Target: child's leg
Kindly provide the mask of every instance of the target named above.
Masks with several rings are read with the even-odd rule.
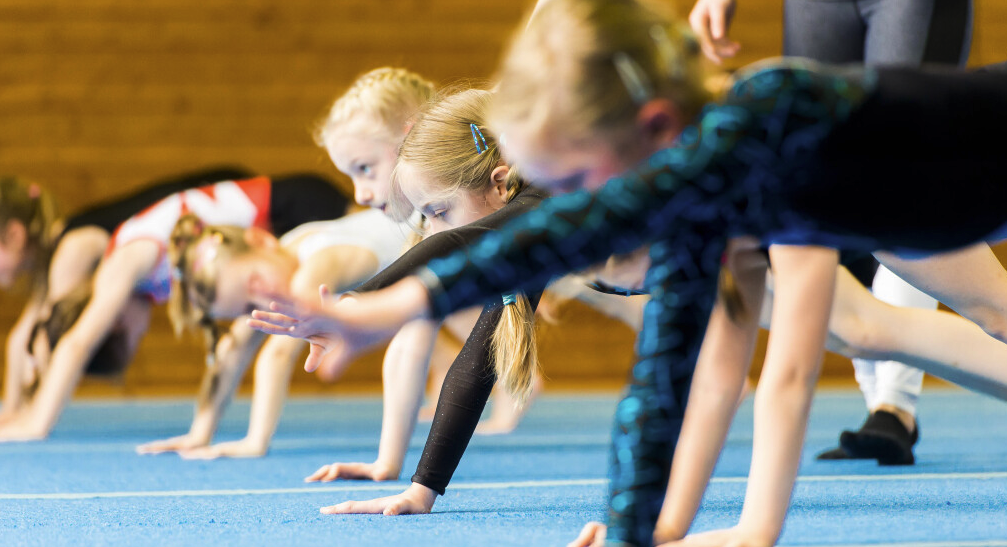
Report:
[[[1003,342],[1007,342],[1007,273],[987,244],[979,244],[960,250],[915,260],[903,259],[888,253],[875,253],[879,260],[902,279],[945,304],[960,314],[978,325],[991,336]]]

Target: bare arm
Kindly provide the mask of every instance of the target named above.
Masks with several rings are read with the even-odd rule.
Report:
[[[86,282],[101,260],[109,240],[109,234],[101,228],[89,226],[73,230],[62,237],[54,252],[49,269],[48,290],[47,299],[49,303],[55,302],[72,291],[82,283]]]
[[[243,317],[233,323],[229,332],[219,340],[216,350],[216,366],[205,371],[202,379],[193,421],[188,434],[149,443],[136,447],[139,454],[152,454],[190,449],[208,445],[212,439],[220,419],[241,379],[265,338],[263,334],[256,331],[247,326],[247,322]]]
[[[713,309],[697,362],[682,428],[676,448],[667,493],[655,531],[655,540],[659,542],[682,538],[686,534],[696,513],[735,414],[754,351],[758,325],[758,314],[764,294],[766,266],[764,260],[747,268],[734,270],[738,288],[742,292],[747,312],[743,317],[731,319],[719,300]]]
[[[31,356],[27,347],[32,328],[39,317],[39,313],[42,307],[42,295],[32,295],[13,328],[9,331],[6,344],[3,398],[0,414],[0,421],[7,421],[13,418],[16,413],[24,408],[26,401],[24,397],[24,379],[27,368],[32,367]]]
[[[17,431],[0,430],[0,436],[7,438],[42,438],[47,436],[70,397],[76,384],[97,347],[108,333],[130,297],[138,281],[148,274],[156,264],[160,254],[159,246],[152,241],[141,240],[133,242],[118,250],[102,262],[95,276],[93,294],[90,301],[77,321],[58,343],[52,355],[49,367],[24,421],[14,427]]]

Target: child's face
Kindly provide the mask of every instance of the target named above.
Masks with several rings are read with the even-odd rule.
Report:
[[[0,287],[7,288],[13,284],[24,260],[26,238],[24,227],[20,222],[12,220],[8,222],[0,236]]]
[[[402,192],[414,209],[424,215],[429,224],[428,234],[433,234],[468,224],[491,214],[505,205],[505,199],[492,185],[485,192],[475,192],[462,190],[446,196],[437,183],[404,163],[399,167],[402,176]]]
[[[226,260],[220,261],[216,277],[217,281],[210,313],[215,319],[233,319],[250,313],[254,309],[265,309],[268,305],[268,299],[260,296],[260,292],[283,294],[288,294],[292,272],[287,263],[283,261],[270,249],[260,249],[252,253]]]
[[[376,123],[358,116],[330,135],[326,140],[325,147],[332,161],[339,170],[351,178],[354,186],[355,201],[360,205],[385,210],[388,200],[390,185],[390,177],[401,141],[379,136],[382,132],[377,130]]]
[[[508,133],[505,153],[510,163],[521,165],[522,174],[536,185],[549,191],[553,194],[561,194],[583,189],[594,191],[600,188],[612,177],[627,171],[647,155],[634,152],[626,153],[618,153],[613,145],[601,139],[597,139],[574,146],[567,146],[552,139],[548,139],[552,144],[544,146],[537,139],[524,137],[519,138]]]

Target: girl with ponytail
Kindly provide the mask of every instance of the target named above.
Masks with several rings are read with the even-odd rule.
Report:
[[[186,458],[254,457],[266,454],[280,416],[293,365],[303,350],[303,341],[286,337],[265,337],[249,328],[243,318],[257,302],[256,290],[308,299],[317,297],[321,285],[337,294],[355,287],[398,258],[409,231],[376,210],[364,210],[333,221],[309,222],[278,238],[261,228],[230,225],[208,225],[191,213],[180,218],[171,235],[167,254],[175,274],[168,304],[169,316],[176,331],[201,330],[206,339],[207,365],[191,428],[185,435],[141,445],[137,451],[144,454],[176,451]],[[220,418],[253,358],[256,366],[248,432],[245,438],[231,442],[210,444]],[[237,319],[226,334],[219,335],[218,321]]]
[[[62,328],[51,329],[51,325],[69,325],[66,311],[81,309],[76,305],[62,305],[55,311],[56,303],[66,298],[74,302],[81,302],[79,295],[91,293],[80,288],[87,285],[104,251],[111,233],[123,221],[171,193],[216,181],[246,178],[251,175],[241,168],[215,167],[182,174],[154,181],[131,193],[62,217],[57,215],[53,197],[37,184],[12,176],[0,176],[0,286],[8,288],[18,276],[27,278],[30,292],[27,304],[7,336],[3,400],[0,421],[10,420],[22,409],[37,381],[45,359],[33,355],[28,346],[36,345],[31,334],[50,330],[50,335],[62,332]],[[35,347],[44,348],[49,344],[41,343]]]
[[[50,346],[51,352],[41,363],[39,355],[28,355],[34,363],[13,374],[7,373],[5,393],[20,392],[20,405],[0,428],[0,440],[44,439],[55,424],[77,381],[93,364],[93,358],[102,352],[103,342],[121,327],[127,329],[130,353],[146,329],[151,304],[166,302],[171,287],[172,272],[166,252],[172,230],[177,220],[188,210],[200,216],[239,225],[286,231],[306,220],[332,218],[343,214],[347,199],[328,180],[312,175],[295,175],[273,179],[263,177],[241,180],[228,180],[173,193],[125,219],[108,238],[91,229],[90,245],[70,250],[79,252],[75,261],[69,252],[62,260],[57,252],[50,271],[57,271],[57,259],[75,263],[81,282],[69,286],[67,276],[52,277],[48,298],[59,302],[81,283],[92,285],[90,294],[69,328],[61,328],[58,341],[49,336],[48,344],[31,341],[31,334],[51,333],[48,327],[28,328],[19,348]],[[36,315],[30,325],[47,323],[47,317]],[[30,401],[25,398],[25,386],[34,386]],[[91,268],[95,268],[93,278],[87,280]],[[106,211],[111,218],[116,211]]]

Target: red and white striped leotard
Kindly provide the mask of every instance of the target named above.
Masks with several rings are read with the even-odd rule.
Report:
[[[171,232],[179,219],[186,213],[194,214],[207,224],[228,225],[269,229],[271,181],[267,176],[239,181],[226,181],[176,193],[161,200],[122,223],[113,234],[106,251],[105,256],[133,241],[148,240],[156,242],[161,250],[158,261],[152,272],[138,283],[134,289],[134,293],[146,296],[156,303],[166,302],[170,292],[172,275],[166,251]]]

